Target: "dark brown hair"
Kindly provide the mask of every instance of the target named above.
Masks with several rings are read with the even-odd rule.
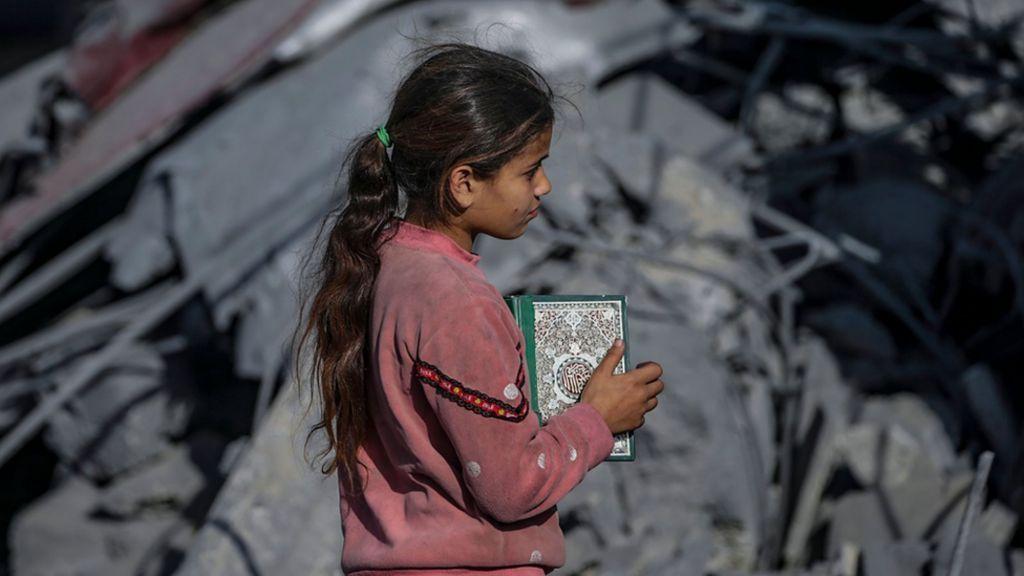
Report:
[[[312,304],[304,318],[306,325],[294,354],[297,382],[302,382],[301,348],[309,335],[316,334],[308,380],[312,402],[319,401],[322,417],[308,432],[306,446],[314,433],[323,430],[329,442],[316,457],[328,457],[320,471],[327,476],[337,470],[349,495],[364,488],[356,468],[356,455],[368,429],[367,390],[370,346],[368,336],[375,281],[380,265],[378,248],[394,234],[401,188],[407,201],[406,214],[414,213],[423,225],[443,224],[462,212],[448,188],[448,174],[456,165],[469,164],[478,178],[493,178],[502,166],[520,152],[534,138],[553,125],[555,95],[545,78],[528,63],[500,53],[456,41],[422,47],[409,54],[419,62],[397,86],[385,125],[393,143],[391,157],[372,126],[352,142],[342,166],[348,166],[347,205],[328,214],[320,228],[320,233],[329,219],[333,221],[318,267],[310,279],[313,292]]]

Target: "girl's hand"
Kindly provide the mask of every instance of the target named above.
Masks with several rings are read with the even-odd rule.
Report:
[[[658,403],[657,395],[663,391],[664,383],[660,378],[663,372],[661,367],[658,363],[650,361],[639,363],[637,368],[621,374],[613,374],[614,367],[621,361],[625,348],[624,344],[620,346],[612,346],[592,374],[581,394],[580,401],[590,403],[600,412],[613,434],[636,429],[644,425],[646,413],[654,409]]]

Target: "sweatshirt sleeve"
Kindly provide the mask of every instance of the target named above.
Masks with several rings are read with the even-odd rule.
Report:
[[[542,427],[531,407],[522,333],[505,303],[477,297],[466,303],[460,315],[447,320],[421,342],[413,368],[413,385],[422,386],[433,409],[457,453],[463,480],[481,510],[499,522],[515,522],[541,513],[551,508],[583,479],[584,475],[610,455],[614,440],[610,429],[598,411],[591,404],[580,403],[549,419]]]

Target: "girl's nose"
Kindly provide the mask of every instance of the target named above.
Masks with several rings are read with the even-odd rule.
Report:
[[[537,196],[542,196],[547,194],[551,191],[552,187],[550,182],[547,177],[542,168],[540,171],[541,177],[540,182],[538,187],[535,191]]]

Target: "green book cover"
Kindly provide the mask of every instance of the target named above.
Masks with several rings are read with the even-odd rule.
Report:
[[[504,297],[524,336],[531,393],[531,407],[543,426],[547,418],[563,411],[578,401],[583,388],[615,338],[622,338],[627,345],[623,358],[612,373],[623,374],[630,365],[627,320],[627,297],[623,295],[551,295],[527,294]],[[607,461],[635,461],[634,431],[628,431],[616,435],[613,450]]]

